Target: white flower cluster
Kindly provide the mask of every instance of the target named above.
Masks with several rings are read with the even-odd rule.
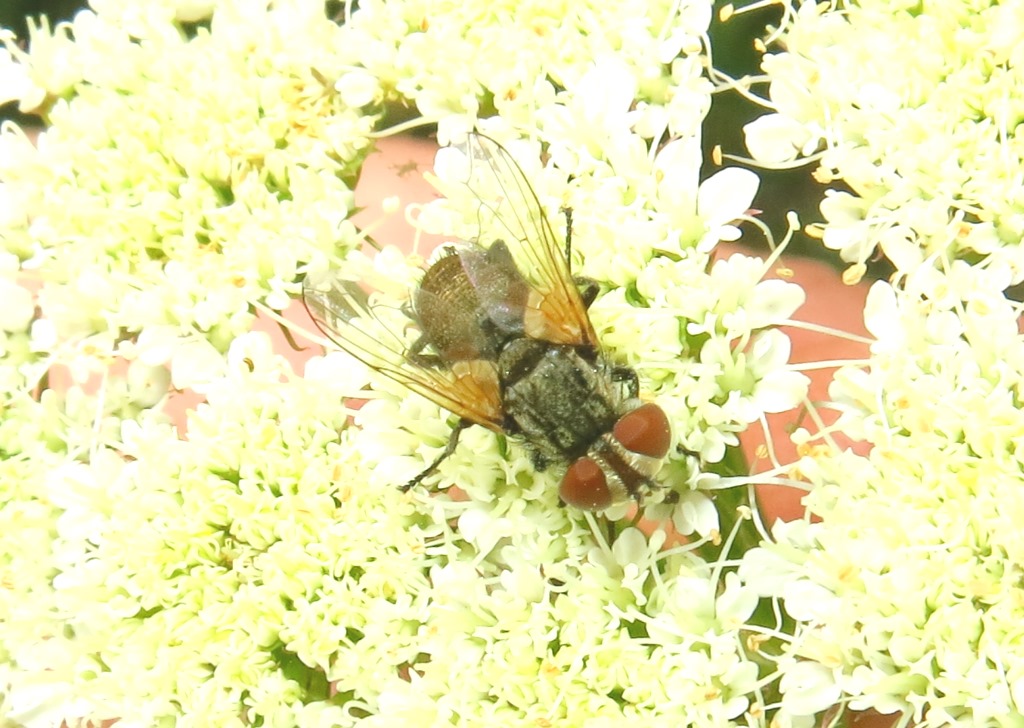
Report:
[[[1010,268],[1014,282],[1024,281],[1024,208],[1020,172],[1024,158],[1017,132],[1023,114],[1019,100],[1024,92],[1024,61],[1020,39],[1024,33],[1024,6],[1017,2],[993,3],[968,0],[930,0],[926,4],[899,0],[870,0],[854,3],[804,3],[780,35],[784,51],[764,56],[763,67],[770,82],[770,102],[775,111],[746,126],[748,149],[760,161],[777,165],[817,152],[819,179],[826,184],[840,179],[852,192],[831,189],[822,203],[824,245],[840,252],[843,260],[853,265],[851,277],[860,277],[865,263],[879,249],[899,270],[911,270],[936,253]]]
[[[612,545],[555,503],[551,488],[544,499],[453,502],[371,482],[364,430],[345,425],[350,412],[336,403],[339,395],[357,393],[360,382],[326,384],[327,360],[313,360],[308,378],[295,378],[261,333],[237,338],[229,353],[230,374],[208,388],[208,401],[189,417],[187,441],[155,418],[128,421],[84,462],[60,458],[6,458],[0,465],[0,524],[19,537],[4,548],[1,641],[4,658],[7,717],[29,726],[115,719],[138,726],[183,718],[196,725],[341,726],[480,724],[618,725],[625,720],[716,727],[765,724],[757,665],[741,632],[759,602],[751,590],[686,548],[664,549],[666,535],[622,527]]]
[[[322,4],[296,1],[265,6],[241,2],[223,2],[212,19],[189,35],[175,22],[175,10],[169,3],[117,4],[108,13],[83,11],[68,25],[34,28],[29,52],[9,48],[34,90],[23,91],[22,104],[42,114],[49,125],[34,143],[13,125],[0,132],[0,236],[39,285],[38,303],[58,342],[86,343],[92,351],[111,352],[120,340],[144,330],[161,346],[152,346],[146,361],[153,366],[170,361],[176,343],[202,339],[221,352],[252,324],[251,304],[258,300],[283,309],[295,293],[300,267],[316,252],[354,244],[357,235],[347,219],[353,208],[351,187],[368,146],[374,115],[348,106],[326,80],[341,75],[341,28],[324,16]]]
[[[942,271],[923,266],[899,289],[877,282],[869,295],[865,321],[875,338],[869,369],[841,369],[832,386],[832,398],[843,410],[837,427],[872,444],[869,455],[809,445],[796,471],[815,487],[806,498],[807,521],[775,524],[774,542],[748,554],[740,573],[761,594],[781,598],[798,625],[783,670],[783,704],[795,713],[811,714],[843,701],[852,708],[904,713],[903,723],[924,726],[1016,726],[1024,709],[1024,658],[1020,626],[1024,621],[1024,536],[1019,523],[1024,514],[1024,413],[1019,386],[1024,379],[1024,339],[1018,331],[1019,306],[1002,298],[1006,275],[956,261]]]
[[[569,520],[550,504],[510,510],[502,515],[465,504],[458,519],[459,538],[446,544],[448,549],[462,548],[463,554],[430,571],[433,598],[419,640],[421,659],[411,667],[410,680],[392,680],[383,685],[374,716],[363,721],[366,726],[418,725],[622,725],[631,720],[659,726],[689,725],[705,726],[763,725],[757,664],[749,658],[737,628],[749,619],[758,599],[732,576],[719,589],[710,566],[690,553],[671,555],[661,552],[665,536],[659,531],[650,540],[633,527],[620,532],[611,548],[595,541],[592,533]]]
[[[775,699],[752,640],[758,597],[733,574],[728,543],[749,522],[722,511],[698,490],[684,496],[674,513],[677,530],[701,536],[688,546],[666,547],[664,534],[590,520],[558,505],[551,473],[536,473],[523,452],[480,428],[469,430],[439,472],[470,499],[396,489],[442,449],[451,429],[437,407],[379,379],[344,355],[315,359],[300,379],[249,328],[255,303],[283,310],[306,266],[322,266],[356,245],[351,189],[384,101],[409,99],[451,139],[485,111],[502,115],[479,125],[515,153],[553,221],[563,205],[573,209],[574,271],[603,285],[591,312],[608,356],[634,367],[671,418],[677,443],[713,466],[724,461],[744,426],[802,401],[807,380],[788,370],[789,340],[776,330],[804,300],[797,285],[762,279],[771,263],[736,254],[711,262],[716,245],[736,239],[758,184],[753,174],[728,169],[700,183],[700,126],[712,89],[701,73],[709,3],[365,3],[340,26],[313,0],[136,3],[101,0],[69,25],[36,28],[28,52],[10,46],[4,61],[23,107],[39,109],[50,125],[34,145],[12,126],[0,136],[0,215],[5,306],[0,374],[16,394],[0,408],[0,523],[4,523],[0,607],[3,709],[30,727],[118,719],[123,725],[298,726],[353,725],[619,725],[631,719],[663,726],[764,726]],[[184,438],[155,409],[170,388],[200,383],[207,402],[190,416]],[[457,233],[480,211],[453,198],[420,208],[423,226]],[[348,256],[406,296],[415,280],[404,257],[387,250],[372,262]],[[41,372],[68,363],[75,383],[59,398]],[[692,468],[673,462],[666,477],[683,490],[697,486]],[[117,354],[132,361],[123,377],[106,370]],[[342,403],[353,395],[368,401],[355,412]],[[97,393],[85,394],[89,374],[101,379]]]
[[[347,25],[349,63],[365,68],[364,74],[354,74],[342,85],[363,88],[379,83],[378,93],[413,101],[423,118],[442,123],[442,143],[447,139],[445,127],[461,123],[463,130],[477,118],[497,114],[518,128],[531,128],[536,109],[552,104],[559,90],[578,87],[595,62],[613,58],[628,68],[636,86],[628,101],[637,101],[637,112],[655,132],[669,127],[674,133],[688,133],[700,124],[709,102],[701,65],[704,36],[710,21],[712,7],[705,0],[600,2],[574,2],[567,0],[501,0],[497,2],[392,2],[373,0],[361,3]],[[613,77],[582,98],[574,123],[600,124],[606,99],[626,92]],[[577,146],[592,149],[593,140],[580,136]]]
[[[375,701],[380,685],[398,679],[399,669],[418,658],[429,584],[426,569],[437,560],[425,548],[439,529],[396,488],[370,488],[357,449],[347,446],[346,411],[321,385],[293,377],[271,350],[265,334],[250,334],[236,340],[231,351],[232,373],[209,389],[208,401],[189,417],[187,440],[179,440],[171,428],[152,419],[125,422],[117,438],[96,447],[88,462],[41,463],[5,460],[3,520],[13,532],[29,528],[13,553],[5,546],[5,611],[0,638],[9,661],[18,668],[9,677],[12,718],[23,721],[119,718],[131,725],[155,725],[183,714],[197,725],[243,726],[258,719],[275,726],[351,724],[354,713],[330,700],[332,689],[356,701]],[[21,597],[21,604],[6,604],[7,594]],[[49,509],[57,509],[60,517],[47,519]]]
[[[0,301],[4,302],[0,309],[0,392],[7,396],[27,389],[30,381],[33,387],[41,372],[32,372],[39,359],[32,350],[29,330],[35,315],[35,303],[33,293],[18,276],[20,265],[15,254],[0,250]]]

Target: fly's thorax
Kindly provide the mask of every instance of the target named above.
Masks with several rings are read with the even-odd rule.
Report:
[[[521,338],[509,342],[503,349],[497,362],[504,408],[514,431],[524,436],[534,448],[549,460],[569,462],[585,454],[602,435],[612,429],[621,411],[621,397],[603,361],[573,347],[552,344],[527,338]]]

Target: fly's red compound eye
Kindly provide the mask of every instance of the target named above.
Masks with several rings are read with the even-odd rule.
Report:
[[[561,482],[559,491],[562,501],[568,505],[584,510],[602,510],[612,505],[612,495],[607,483],[606,477],[602,469],[595,461],[588,457],[582,457],[575,461],[567,470]]]
[[[662,409],[655,404],[647,403],[622,416],[613,427],[613,435],[626,449],[638,454],[660,459],[667,455],[671,442],[671,432],[667,417]]]

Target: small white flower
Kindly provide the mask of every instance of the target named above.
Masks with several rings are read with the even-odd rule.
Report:
[[[795,715],[811,716],[824,711],[835,705],[841,695],[828,670],[811,662],[799,662],[785,672],[780,683],[784,709]]]
[[[135,350],[140,361],[148,365],[153,366],[164,364],[170,361],[178,344],[178,332],[176,328],[168,326],[163,327],[149,326],[140,333]]]
[[[306,380],[323,386],[336,388],[340,391],[351,395],[364,389],[371,379],[370,370],[365,365],[346,353],[338,351],[331,351],[322,356],[315,356],[306,361],[303,377]]]
[[[899,224],[895,224],[878,233],[877,243],[882,252],[898,269],[910,271],[915,269],[922,265],[926,257],[926,253],[917,242],[917,236],[911,227]]]
[[[81,60],[71,36],[69,23],[59,23],[52,31],[47,20],[43,18],[38,25],[29,20],[29,37],[30,55],[16,50],[8,41],[7,47],[27,69],[31,83],[21,80],[19,84],[23,93],[19,98],[19,107],[26,111],[34,111],[45,98],[40,92],[45,90],[45,94],[56,98],[63,95],[82,79]]]
[[[31,111],[35,109],[42,103],[46,93],[45,89],[35,84],[27,67],[21,63],[9,50],[0,48],[0,101],[5,104],[12,101],[18,101],[20,111]],[[4,38],[6,42],[11,38]]]
[[[200,392],[205,390],[207,386],[224,373],[226,364],[222,354],[215,349],[209,342],[196,338],[180,341],[174,348],[169,361],[172,385],[178,390],[193,389]]]
[[[226,361],[229,369],[240,372],[244,371],[248,372],[267,373],[273,378],[280,372],[287,369],[287,365],[281,357],[275,353],[272,340],[266,332],[250,332],[234,338],[226,355]]]
[[[473,507],[464,511],[458,520],[458,529],[467,541],[473,545],[481,556],[487,556],[499,541],[510,534],[509,525],[506,519],[497,518],[485,509],[480,507]]]
[[[165,366],[150,366],[138,361],[134,361],[129,365],[126,379],[130,397],[141,407],[153,407],[163,399],[167,394],[170,381],[170,373]]]
[[[801,287],[792,283],[776,279],[761,280],[756,284],[746,307],[746,320],[751,329],[760,329],[783,323],[791,317],[806,301],[806,295]]]
[[[740,237],[740,231],[731,223],[748,211],[759,186],[759,179],[756,174],[748,170],[737,168],[728,168],[714,174],[700,185],[697,196],[697,212],[705,222],[707,231],[698,245],[698,250],[705,252],[711,249],[720,241],[734,241]]]
[[[752,590],[742,584],[740,577],[735,573],[728,573],[725,577],[725,588],[716,600],[716,615],[723,625],[738,629],[745,625],[753,613],[758,604],[758,597]]]
[[[786,604],[787,612],[795,619],[808,622],[812,622],[826,619],[834,615],[837,609],[839,598],[828,589],[807,579],[797,579],[788,582],[780,592]]]
[[[672,521],[674,527],[681,535],[688,536],[695,533],[705,537],[718,532],[720,528],[718,511],[713,502],[707,495],[699,491],[690,491],[681,495],[677,507],[673,510]]]
[[[797,407],[806,395],[810,382],[806,375],[784,369],[790,357],[791,347],[789,337],[777,330],[768,330],[753,336],[750,356],[746,361],[757,382],[752,393],[752,400],[760,412],[771,413],[781,412]]]
[[[865,305],[864,318],[866,327],[879,343],[874,346],[879,346],[890,352],[900,348],[906,336],[905,328],[901,323],[896,293],[892,287],[884,282],[880,281],[873,284],[869,290]]]
[[[798,576],[800,572],[798,567],[782,556],[777,554],[772,549],[760,548],[754,548],[744,554],[740,567],[739,574],[744,583],[761,596],[780,596],[784,585]]]
[[[747,148],[755,159],[766,164],[780,164],[792,161],[801,155],[805,156],[814,150],[808,146],[817,142],[806,127],[795,120],[781,114],[766,114],[745,125],[743,129]]]
[[[654,171],[659,176],[658,193],[659,210],[667,214],[672,222],[682,227],[688,227],[697,213],[698,181],[698,173],[701,163],[701,152],[699,138],[695,136],[675,139],[667,144],[659,151],[654,163]]]
[[[335,89],[340,93],[345,104],[352,108],[361,108],[375,103],[379,103],[383,95],[378,78],[364,71],[357,70],[344,73],[335,83]]]
[[[598,121],[606,125],[605,133],[609,138],[613,138],[626,130],[625,126],[628,122],[627,113],[637,95],[637,82],[629,67],[620,59],[613,56],[596,59],[592,68],[576,84],[573,95],[581,104],[582,117]]]

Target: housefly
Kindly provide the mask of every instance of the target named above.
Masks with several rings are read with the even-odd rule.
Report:
[[[454,155],[459,167],[457,192],[469,194],[476,208],[475,238],[443,248],[429,263],[406,308],[385,305],[378,294],[336,273],[308,276],[304,284],[304,302],[317,326],[342,349],[377,371],[461,417],[443,453],[403,488],[411,488],[429,475],[453,452],[463,427],[477,425],[514,437],[526,446],[538,471],[555,464],[564,470],[558,494],[567,505],[595,511],[632,499],[641,500],[657,487],[652,479],[668,452],[671,440],[669,421],[659,405],[641,402],[636,371],[612,363],[602,352],[587,310],[597,286],[572,276],[568,245],[562,249],[540,202],[522,170],[505,148],[486,136],[471,133],[463,144],[442,151]]]

